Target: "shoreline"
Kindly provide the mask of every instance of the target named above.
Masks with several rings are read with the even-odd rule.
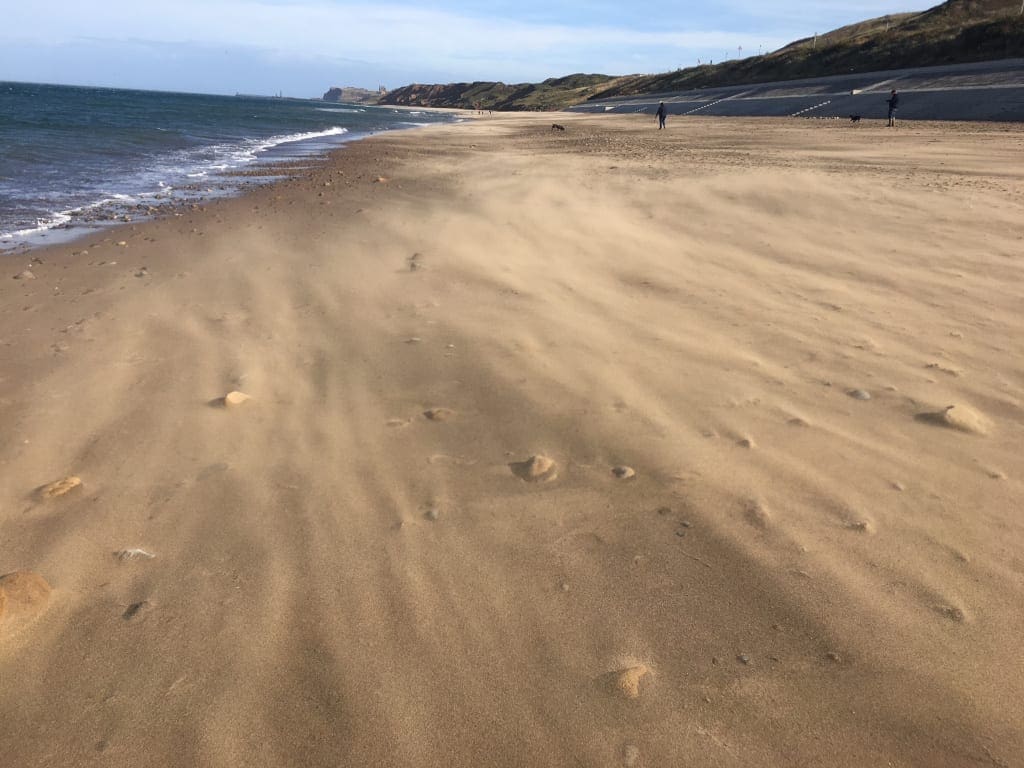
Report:
[[[1024,411],[1020,244],[1024,186],[1016,134],[996,127],[916,125],[893,133],[810,122],[679,118],[661,133],[647,116],[497,115],[354,141],[314,168],[178,215],[116,228],[79,243],[35,249],[0,280],[0,574],[37,572],[53,590],[7,589],[0,613],[0,751],[24,768],[54,764],[264,766],[670,765],[687,754],[695,766],[1011,763],[1024,749],[1019,656],[1021,577]]]
[[[0,258],[6,255],[21,254],[56,243],[70,243],[122,223],[139,223],[160,216],[174,215],[194,204],[204,204],[212,200],[246,194],[247,187],[256,186],[249,179],[271,175],[266,172],[278,167],[286,176],[290,166],[322,162],[330,153],[342,149],[353,141],[359,141],[381,132],[376,130],[362,131],[335,126],[315,136],[293,137],[276,137],[276,142],[258,151],[250,161],[215,171],[202,170],[198,173],[186,172],[169,187],[161,180],[159,189],[116,193],[99,200],[64,210],[49,213],[49,218],[36,226],[0,235]],[[389,130],[411,130],[426,126],[430,123],[409,123]],[[441,113],[442,110],[419,109],[418,113]],[[379,109],[401,112],[406,110],[385,106]]]

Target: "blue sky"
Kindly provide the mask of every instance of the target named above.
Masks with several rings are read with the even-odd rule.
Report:
[[[541,2],[534,0],[407,2],[347,2],[343,0],[37,0],[0,0],[0,79],[215,93],[283,93],[294,96],[318,96],[331,85],[396,86],[412,83],[476,80],[533,81],[582,71],[615,74],[660,72],[723,58],[772,50],[796,39],[871,17],[932,7],[940,0],[721,0],[717,2],[600,0],[596,2]]]

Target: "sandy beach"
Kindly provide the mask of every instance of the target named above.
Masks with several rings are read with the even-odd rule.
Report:
[[[0,284],[0,687],[0,762],[4,767],[615,766],[1024,766],[1024,168],[1019,125],[874,122],[676,118],[660,133],[652,116],[517,115],[373,136],[275,185],[152,222],[103,231],[71,244],[4,258]]]

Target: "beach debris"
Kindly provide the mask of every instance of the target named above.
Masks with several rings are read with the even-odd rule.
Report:
[[[553,459],[541,454],[537,454],[522,462],[514,462],[509,464],[511,471],[522,480],[529,482],[545,482],[553,480],[557,475],[557,466]]]
[[[38,573],[26,570],[19,570],[0,577],[0,625],[18,618],[28,618],[32,614],[40,612],[48,602],[52,589],[46,580]]]
[[[857,400],[866,401],[871,400],[872,398],[871,394],[865,390],[861,389],[850,389],[847,393],[850,397]]]
[[[116,246],[121,247],[127,247],[128,243],[126,241],[122,240],[115,243]]]
[[[623,465],[612,467],[611,472],[617,479],[624,480],[634,478],[636,474],[635,470],[631,467]]]
[[[236,407],[245,403],[251,399],[252,397],[238,390],[230,392],[224,396],[223,401],[224,406],[229,407]]]
[[[634,700],[639,698],[641,680],[650,673],[650,669],[644,664],[634,666],[623,669],[615,673],[614,680],[614,687],[619,694],[628,699]]]
[[[27,269],[13,276],[13,279],[20,280],[35,280],[35,275],[31,271]]]
[[[440,407],[429,409],[423,412],[423,416],[429,420],[437,422],[441,422],[449,420],[454,415],[454,411],[447,408]]]
[[[422,342],[422,338],[414,336],[406,339],[404,343],[409,344],[416,344]]]
[[[424,514],[424,517],[428,520],[433,522],[438,520],[440,516],[440,511],[435,507],[429,507]]]
[[[141,548],[128,548],[116,552],[115,555],[120,561],[139,559],[154,559],[155,555]]]
[[[737,441],[737,445],[744,448],[750,449],[754,449],[756,445],[755,441],[749,437],[744,437]]]
[[[39,489],[39,495],[46,499],[56,498],[63,496],[82,485],[82,481],[80,477],[76,476],[69,476],[67,477],[50,483]]]
[[[140,278],[147,277],[149,274],[147,267],[142,267],[134,273],[135,278]]]
[[[566,581],[561,581],[559,584],[559,588],[563,593],[570,591],[570,584]]]
[[[829,661],[835,663],[842,663],[842,658],[837,652],[830,651],[825,654],[825,658]]]
[[[751,665],[751,659],[749,655],[740,653],[737,657],[737,660],[741,663],[745,665]]]
[[[388,178],[383,176],[379,176],[375,178],[374,183],[384,184],[385,183],[390,182]]]

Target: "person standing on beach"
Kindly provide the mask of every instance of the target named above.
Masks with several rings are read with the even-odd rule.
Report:
[[[657,112],[657,115],[659,123],[659,130],[664,129],[666,120],[666,108],[664,102],[660,102]]]
[[[887,102],[888,106],[888,127],[894,127],[896,120],[896,113],[899,103],[900,98],[895,88],[893,89]]]

